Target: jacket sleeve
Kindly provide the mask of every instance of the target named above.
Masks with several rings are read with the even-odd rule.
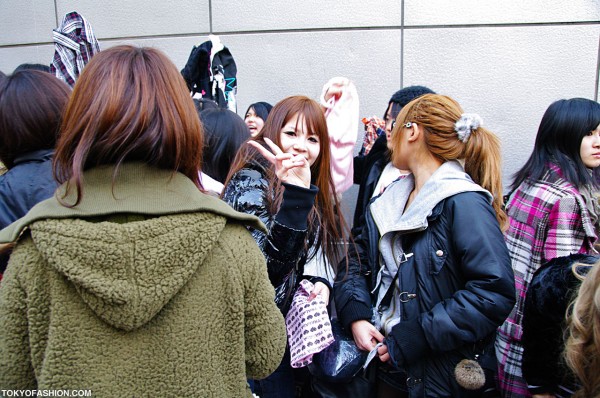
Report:
[[[353,164],[353,153],[358,137],[359,107],[359,101],[357,91],[355,85],[347,79],[342,77],[336,77],[327,82],[322,91],[321,98],[321,104],[324,109],[328,128],[331,150],[331,174],[337,194],[341,194],[352,186],[354,169]],[[343,86],[341,96],[337,97],[331,97],[327,102],[325,99],[327,92],[335,83]]]
[[[349,331],[352,323],[358,320],[366,320],[371,321],[372,317],[372,303],[370,291],[370,280],[373,270],[373,265],[369,263],[368,249],[369,247],[369,235],[370,229],[365,227],[360,235],[355,239],[354,243],[349,242],[348,259],[348,265],[342,260],[338,266],[338,270],[334,284],[333,292],[335,303],[336,313],[343,327]]]
[[[353,158],[353,183],[356,184],[361,184],[362,176],[363,171],[366,159],[366,155],[358,155]]]
[[[413,319],[404,320],[394,327],[386,340],[393,362],[398,365],[411,364],[425,356],[457,349],[465,345],[482,339],[494,332],[509,314],[515,303],[515,288],[510,256],[493,209],[483,194],[468,192],[453,196],[445,201],[443,210],[446,214],[448,236],[454,252],[454,265],[445,262],[444,266],[454,266],[464,281],[464,286],[456,291],[448,298],[434,305],[429,311],[423,312]]]
[[[8,177],[4,175],[0,177],[0,229],[4,228],[25,214],[28,210],[25,205],[26,201],[20,194],[15,194],[15,193],[23,190],[12,185],[15,183],[14,179]],[[31,178],[25,178],[25,181],[21,181],[20,184],[24,184]]]
[[[575,253],[586,252],[591,248],[585,244],[586,234],[584,228],[582,217],[582,210],[577,200],[574,196],[565,196],[557,201],[552,207],[548,219],[548,229],[546,233],[542,262]]]
[[[240,243],[240,247],[232,248],[232,252],[238,256],[237,264],[241,267],[244,278],[245,302],[245,345],[246,373],[248,377],[255,379],[262,379],[272,373],[280,364],[285,351],[287,340],[285,324],[281,313],[274,301],[274,287],[269,283],[263,255],[257,247],[246,234],[247,239],[243,239]]]
[[[21,262],[25,263],[23,258],[24,252],[18,250],[17,246],[9,261],[9,265],[0,285],[0,333],[0,386],[5,389],[19,390],[24,389],[36,389],[37,384],[32,364],[29,343],[29,325],[27,313],[28,309],[26,292],[19,280],[19,271]]]
[[[251,233],[267,259],[267,266],[269,278],[274,286],[279,286],[287,275],[294,269],[302,254],[306,236],[308,215],[313,206],[318,189],[313,186],[309,189],[283,183],[284,187],[282,202],[277,214],[273,215],[269,213],[267,198],[269,191],[268,181],[260,171],[253,169],[242,169],[232,177],[224,190],[223,199],[236,210],[259,217],[267,227],[268,234],[252,229]]]

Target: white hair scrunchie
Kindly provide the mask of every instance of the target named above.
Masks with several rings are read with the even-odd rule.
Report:
[[[466,143],[470,136],[471,132],[482,126],[483,122],[481,118],[478,114],[472,113],[463,113],[460,118],[455,124],[454,129],[458,136],[458,138],[461,142]]]

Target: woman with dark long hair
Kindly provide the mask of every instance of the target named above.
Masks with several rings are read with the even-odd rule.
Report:
[[[597,200],[592,193],[597,190],[600,160],[600,103],[581,98],[556,101],[550,105],[542,117],[532,153],[526,163],[515,175],[506,209],[509,219],[509,227],[505,234],[505,239],[511,255],[517,293],[515,305],[511,313],[499,329],[496,344],[496,353],[498,358],[499,384],[504,397],[526,397],[533,394],[552,393],[539,388],[546,386],[533,385],[529,386],[522,373],[522,359],[523,353],[522,336],[523,314],[526,295],[534,273],[544,263],[554,258],[577,253],[589,254],[594,253],[593,245],[596,240],[600,213]]]
[[[266,257],[269,277],[276,291],[275,301],[283,313],[287,313],[293,295],[301,279],[310,279],[314,284],[313,297],[320,295],[328,303],[334,270],[330,265],[337,265],[344,256],[344,240],[347,233],[342,215],[335,212],[339,205],[330,172],[329,138],[325,117],[318,103],[305,96],[292,96],[284,99],[274,106],[261,132],[250,140],[248,145],[241,149],[232,167],[224,192],[223,199],[239,211],[256,215],[267,225],[268,233],[252,228],[252,233]],[[269,379],[255,381],[254,392],[262,398],[293,396],[294,382],[288,354],[279,368]],[[308,262],[314,265],[310,271],[304,268]]]
[[[0,235],[0,242],[17,242],[0,289],[0,386],[7,389],[49,390],[90,388],[98,396],[171,396],[252,397],[246,376],[267,377],[280,363],[286,344],[284,321],[273,301],[273,289],[268,280],[263,256],[245,227],[263,228],[256,218],[238,213],[218,199],[200,192],[199,180],[203,139],[201,125],[180,73],[166,55],[156,49],[116,46],[95,55],[77,80],[64,117],[54,162],[55,175],[61,184],[56,196],[41,203]]]

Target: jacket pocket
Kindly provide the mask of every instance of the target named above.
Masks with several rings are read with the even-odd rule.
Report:
[[[444,245],[435,244],[435,240],[432,240],[432,244],[431,244],[429,249],[430,269],[430,273],[436,275],[441,271],[443,267],[446,262],[448,255],[448,253]]]

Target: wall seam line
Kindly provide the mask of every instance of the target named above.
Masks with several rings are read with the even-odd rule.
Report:
[[[600,34],[599,36],[598,51],[598,55],[596,73],[595,89],[594,96],[594,101],[598,102],[599,98],[598,97],[598,93],[600,90]]]
[[[212,0],[209,0],[209,30],[212,35],[213,33],[213,25],[212,8]]]
[[[401,33],[400,46],[401,44],[400,53],[400,88],[404,88],[403,78],[404,72],[404,36],[405,14],[405,0],[401,0]]]
[[[57,29],[59,25],[58,9],[57,4],[57,0],[54,0],[54,7],[55,21],[55,25]]]
[[[589,21],[587,22],[559,23],[544,23],[496,25],[492,24],[484,25],[458,25],[404,26],[400,25],[394,26],[330,28],[287,29],[245,31],[199,32],[164,34],[132,36],[111,37],[97,38],[100,40],[112,41],[113,40],[135,40],[159,38],[177,38],[194,37],[211,34],[222,35],[239,35],[297,33],[341,32],[349,31],[390,30],[408,30],[415,30],[420,29],[427,30],[431,29],[474,28],[512,27],[565,26],[591,26],[600,25],[600,21]],[[53,44],[53,41],[45,42],[23,43],[8,44],[0,45],[0,48],[23,47],[40,45]]]

